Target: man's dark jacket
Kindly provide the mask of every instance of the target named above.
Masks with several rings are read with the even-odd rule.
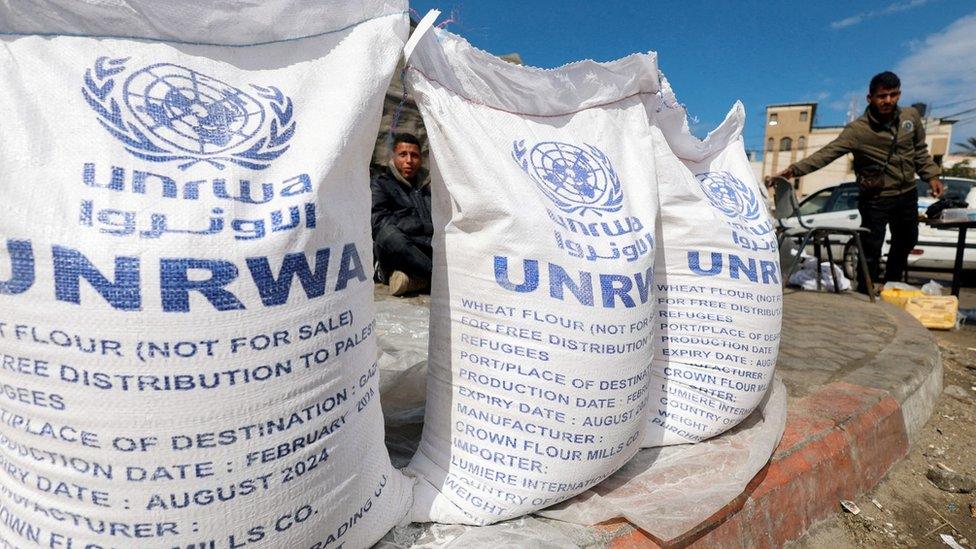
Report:
[[[883,124],[877,120],[869,107],[862,116],[847,125],[836,139],[808,157],[793,164],[793,173],[798,177],[822,168],[846,153],[853,153],[853,169],[858,175],[867,166],[883,167],[890,151],[891,155],[884,173],[883,184],[880,195],[889,196],[916,191],[915,177],[917,173],[925,182],[940,176],[940,169],[929,154],[925,140],[924,122],[918,111],[910,107],[900,107],[888,124]],[[896,137],[895,148],[890,147]]]
[[[377,174],[371,181],[372,206],[371,221],[373,238],[375,238],[382,227],[392,225],[398,228],[406,235],[415,240],[419,240],[429,244],[433,231],[431,216],[431,198],[428,172],[422,169],[415,175],[414,180],[420,183],[415,185],[405,180],[391,163],[387,168]]]

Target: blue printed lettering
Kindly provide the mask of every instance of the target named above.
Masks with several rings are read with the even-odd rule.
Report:
[[[754,259],[748,259],[748,262],[743,262],[742,258],[732,254],[729,254],[729,274],[730,278],[738,280],[740,277],[740,272],[744,273],[751,282],[758,282],[757,266]]]
[[[599,274],[601,305],[606,308],[616,308],[618,300],[625,308],[635,308],[638,302],[643,304],[648,302],[653,278],[653,267],[649,267],[644,273],[636,273],[631,276],[614,274]],[[566,300],[564,289],[568,288],[579,303],[588,306],[594,306],[594,274],[586,271],[579,271],[578,281],[570,276],[562,266],[551,263],[547,265],[549,296],[560,301]],[[494,269],[496,284],[507,290],[520,293],[531,293],[539,288],[540,271],[538,260],[523,259],[523,281],[520,285],[512,282],[509,273],[509,258],[504,256],[494,256]],[[631,294],[636,287],[636,299]]]
[[[268,183],[261,184],[262,196],[262,200],[256,200],[251,197],[251,183],[247,180],[239,180],[240,191],[238,196],[233,196],[228,194],[226,186],[226,180],[217,178],[213,180],[214,192],[215,196],[221,198],[230,199],[250,204],[261,204],[269,202],[274,197],[274,190],[272,185]]]
[[[35,274],[34,257],[31,242],[26,240],[11,240],[7,240],[7,248],[11,263],[11,280],[4,281],[0,280],[0,294],[15,295],[27,291],[33,284],[35,280]]]
[[[84,184],[90,187],[110,189],[116,191],[124,191],[124,182],[125,172],[124,168],[112,166],[110,183],[103,185],[96,183],[95,178],[95,163],[85,163],[83,169],[83,180]]]
[[[244,309],[245,307],[235,295],[222,287],[233,281],[238,275],[238,269],[232,262],[219,260],[187,259],[160,259],[161,300],[164,312],[190,312],[189,291],[198,291],[219,311]],[[189,276],[190,269],[209,270],[212,274],[210,279],[201,281],[191,280]]]
[[[368,281],[362,260],[354,243],[347,243],[343,247],[337,267],[328,265],[335,255],[329,247],[316,250],[313,266],[310,254],[299,252],[286,254],[278,268],[273,268],[268,257],[252,257],[245,260],[255,287],[264,306],[282,305],[288,301],[293,280],[297,278],[307,299],[322,297],[330,286],[337,292],[344,290],[352,283]],[[53,245],[51,254],[54,295],[59,302],[82,304],[82,279],[114,309],[125,311],[142,311],[142,262],[139,256],[117,256],[113,258],[114,274],[98,267],[82,252],[65,246]],[[191,305],[190,292],[198,292],[218,311],[240,310],[247,307],[227,286],[239,279],[239,267],[231,261],[218,259],[164,258],[159,261],[159,278],[160,298],[163,312],[189,312]],[[15,295],[25,293],[34,286],[36,277],[35,257],[30,240],[7,240],[11,277],[7,280],[0,280],[0,295]],[[333,287],[327,279],[330,272],[337,272]],[[196,273],[191,271],[209,271],[209,277]]]
[[[601,274],[600,279],[604,308],[615,308],[615,301],[614,297],[617,296],[626,308],[633,308],[636,306],[629,293],[633,286],[633,284],[629,277],[618,275]]]
[[[146,181],[152,178],[158,179],[162,186],[163,191],[162,196],[168,198],[177,198],[177,186],[175,181],[171,178],[163,175],[155,174],[138,170],[134,170],[133,175],[133,181],[132,185],[134,193],[142,194],[146,194]]]
[[[563,287],[568,288],[581,304],[589,306],[594,306],[592,286],[592,278],[591,273],[580,271],[580,281],[578,285],[566,272],[562,267],[554,264],[550,264],[549,269],[550,295],[557,299],[563,300]]]
[[[338,277],[336,285],[336,291],[344,290],[347,286],[350,280],[355,279],[362,282],[367,280],[363,267],[361,259],[356,248],[355,244],[349,243],[344,246],[343,249],[339,267]]]
[[[330,253],[330,249],[324,248],[316,252],[316,261],[314,275],[310,269],[307,257],[302,253],[293,253],[285,255],[277,280],[274,276],[267,258],[248,258],[246,262],[265,306],[274,306],[286,303],[290,292],[293,278],[297,276],[308,298],[318,297],[324,294]]]
[[[760,260],[760,267],[763,284],[774,284],[779,285],[780,283],[779,278],[780,266],[777,262],[765,260]]]
[[[312,185],[311,178],[306,174],[300,174],[300,175],[287,179],[283,183],[286,185],[280,190],[280,195],[284,197],[293,196],[300,194],[312,192]]]
[[[517,285],[512,283],[509,276],[508,258],[503,256],[495,256],[494,261],[494,270],[496,282],[503,288],[507,290],[522,293],[527,293],[535,291],[538,287],[539,283],[539,269],[537,260],[523,260],[524,283]]]
[[[779,284],[779,266],[776,261],[764,260],[758,260],[751,258],[745,259],[734,254],[727,254],[727,275],[732,279],[739,280],[744,276],[749,282],[767,284]],[[709,253],[711,264],[707,270],[701,266],[700,251],[688,251],[688,266],[693,273],[703,276],[715,276],[721,274],[726,263],[723,259],[723,254],[716,252]]]
[[[713,276],[718,274],[722,271],[723,263],[721,254],[714,252],[710,254],[711,260],[711,267],[707,270],[702,269],[700,262],[699,252],[695,251],[688,251],[688,263],[690,270],[696,274],[707,276]]]
[[[93,265],[89,259],[76,250],[54,245],[52,253],[53,257],[55,293],[57,300],[71,303],[80,304],[80,281],[83,277],[113,308],[125,311],[141,310],[140,262],[138,257],[119,256],[115,258],[115,282],[110,281]]]
[[[200,198],[200,187],[210,182],[214,197],[250,204],[264,204],[269,202],[275,197],[275,183],[261,183],[259,197],[252,196],[252,183],[248,180],[238,180],[238,194],[234,195],[230,193],[226,179],[220,178],[179,181],[164,175],[133,169],[131,176],[131,193],[147,195],[151,181],[157,181],[161,192],[159,196],[172,199],[196,200]],[[97,182],[96,163],[88,162],[83,165],[83,184],[89,187],[122,192],[126,191],[126,168],[115,166],[111,166],[111,174],[107,182]],[[313,189],[312,180],[308,174],[302,173],[284,180],[276,185],[280,185],[279,197],[288,197],[311,193]]]

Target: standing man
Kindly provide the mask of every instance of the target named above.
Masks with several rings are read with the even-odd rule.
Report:
[[[387,272],[391,294],[397,296],[425,289],[429,286],[432,268],[432,253],[431,242],[433,231],[431,216],[431,199],[428,173],[423,167],[419,140],[413,135],[404,133],[394,136],[393,153],[386,169],[377,174],[371,181],[372,206],[371,221],[374,246],[381,276]]]
[[[939,178],[941,171],[928,153],[923,122],[917,110],[909,107],[899,108],[897,104],[901,94],[900,80],[896,74],[886,70],[871,79],[867,96],[868,106],[863,115],[846,126],[837,138],[812,155],[790,166],[776,176],[788,179],[803,176],[824,167],[846,153],[853,153],[853,165],[859,187],[858,208],[862,219],[861,226],[871,231],[863,242],[869,273],[873,280],[878,280],[879,261],[887,226],[891,229],[891,238],[884,281],[899,281],[903,276],[909,254],[918,241],[918,197],[915,180],[916,174],[929,184],[931,196],[940,197],[944,188]],[[859,290],[866,292],[864,274],[858,269]]]

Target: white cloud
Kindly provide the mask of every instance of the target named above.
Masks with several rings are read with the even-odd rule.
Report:
[[[899,62],[895,69],[902,81],[903,96],[911,101],[920,100],[935,106],[934,115],[947,116],[975,106],[972,102],[938,109],[939,105],[958,103],[976,98],[976,12],[954,22],[942,31],[928,36],[916,46],[910,54]],[[976,134],[976,120],[970,119],[954,126],[952,142],[959,142]],[[958,116],[963,120],[975,113]]]
[[[846,28],[847,27],[856,25],[863,21],[867,14],[868,13],[864,13],[848,17],[843,19],[831,22],[831,28],[836,29]]]
[[[907,0],[891,4],[881,9],[863,12],[835,21],[831,22],[830,27],[836,30],[857,25],[866,20],[912,9],[934,1],[935,0]]]

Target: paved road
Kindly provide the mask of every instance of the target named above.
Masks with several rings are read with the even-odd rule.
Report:
[[[885,348],[895,337],[896,327],[889,310],[881,306],[871,306],[865,295],[849,293],[839,295],[787,289],[785,293],[782,341],[777,369],[783,376],[791,398],[801,398],[822,385],[835,381],[871,359]]]

